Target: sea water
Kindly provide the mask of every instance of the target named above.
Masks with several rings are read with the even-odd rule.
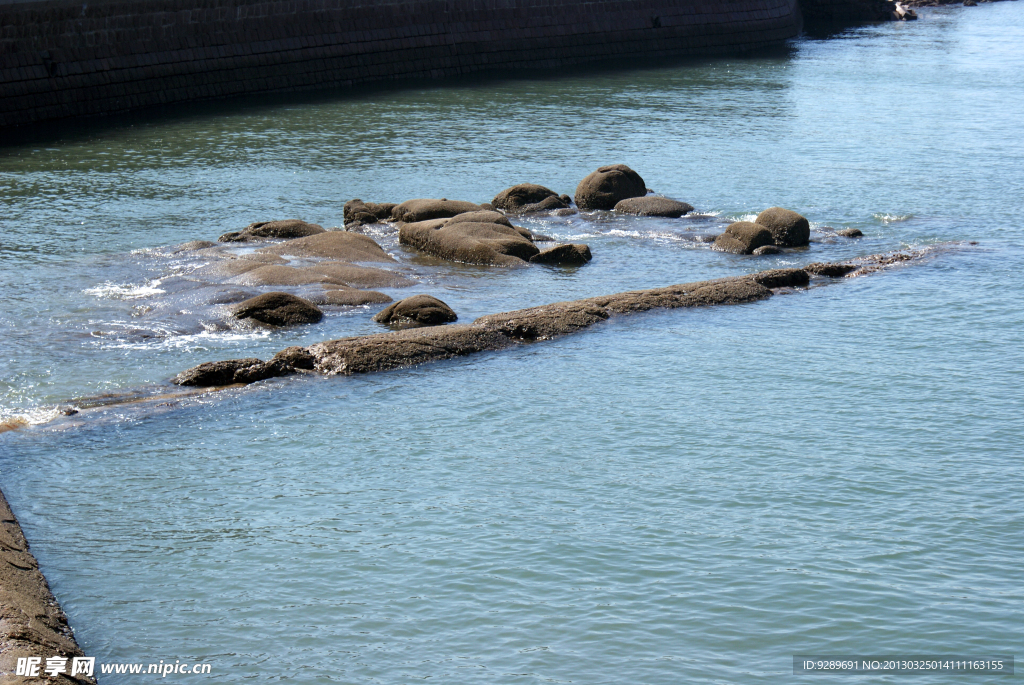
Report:
[[[570,69],[542,78],[483,80],[224,106],[68,128],[66,135],[2,149],[0,420],[22,427],[0,435],[0,482],[84,651],[101,663],[207,663],[210,676],[167,676],[179,682],[443,683],[790,683],[794,654],[1014,654],[1024,636],[1024,515],[1020,504],[1024,439],[1024,248],[1024,4],[1007,3],[919,11],[922,19],[797,38],[779,53],[605,72]],[[86,410],[83,396],[162,393],[175,373],[204,360],[271,355],[289,345],[380,331],[370,317],[381,307],[329,308],[321,324],[276,331],[226,326],[224,309],[195,294],[204,258],[172,246],[240,229],[252,221],[294,218],[340,227],[343,202],[438,197],[484,202],[514,183],[535,182],[569,195],[587,172],[607,163],[629,163],[655,192],[694,204],[694,216],[667,220],[598,213],[517,221],[561,241],[586,242],[595,256],[586,267],[502,269],[442,263],[400,246],[393,226],[368,229],[416,286],[383,290],[396,299],[423,291],[450,303],[461,319],[550,302],[911,248],[934,250],[920,263],[748,305],[620,316],[575,336],[419,367],[359,377],[283,378],[210,395]],[[813,224],[811,248],[763,258],[715,253],[706,238],[772,204],[797,209]],[[964,676],[931,675],[918,682],[961,683]],[[861,240],[835,236],[842,228],[860,228]],[[107,675],[100,682],[129,683],[140,677]]]

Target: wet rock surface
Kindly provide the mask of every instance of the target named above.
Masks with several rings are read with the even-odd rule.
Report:
[[[241,303],[233,309],[232,314],[236,319],[250,319],[266,324],[276,326],[288,326],[320,322],[323,317],[322,311],[309,301],[294,295],[282,292],[263,293]]]
[[[506,218],[497,212],[475,212],[470,217],[462,216],[449,220],[443,219],[404,224],[400,227],[399,238],[400,242],[442,259],[471,264],[502,266],[521,266],[539,251],[530,238],[528,230],[512,227]]]
[[[503,211],[512,214],[520,214],[543,211],[548,211],[567,208],[569,204],[555,192],[541,185],[525,183],[513,186],[499,193],[490,203],[494,209]]]
[[[360,199],[354,199],[345,203],[343,210],[344,225],[348,228],[377,223],[390,220],[393,210],[397,205],[393,203],[380,203],[364,202]]]
[[[261,249],[260,252],[267,254],[330,259],[351,262],[390,262],[394,261],[371,237],[347,231],[327,231],[319,234],[288,240],[279,244]]]
[[[773,245],[766,245],[757,248],[751,253],[756,256],[781,254],[783,251],[780,247]]]
[[[255,240],[274,239],[290,239],[304,237],[322,233],[326,230],[320,225],[308,223],[304,221],[294,219],[281,221],[259,222],[251,224],[240,232],[233,232],[222,235],[218,238],[218,242],[246,242]]]
[[[327,289],[322,292],[309,295],[307,299],[318,305],[347,306],[357,306],[369,304],[391,303],[393,298],[386,294],[376,291],[345,287]]]
[[[376,322],[389,325],[418,326],[434,326],[456,321],[458,317],[454,311],[446,303],[432,296],[423,294],[406,298],[390,305],[373,317]]]
[[[836,232],[837,236],[852,238],[863,237],[863,233],[860,229],[854,228],[846,228],[848,229],[843,229]]]
[[[808,244],[810,235],[810,229],[808,220],[796,212],[778,207],[773,207],[761,212],[753,222],[768,229],[772,236],[773,244],[780,247],[800,247]]]
[[[470,202],[450,200],[443,198],[439,200],[433,199],[417,199],[409,200],[397,205],[393,208],[391,216],[393,220],[406,223],[413,223],[444,218],[450,218],[462,213],[490,209]]]
[[[693,206],[687,203],[656,196],[647,196],[643,197],[634,197],[619,201],[614,207],[615,211],[627,214],[642,216],[649,216],[671,218],[679,218],[693,211]]]
[[[716,238],[714,244],[716,249],[737,254],[751,254],[760,247],[773,244],[772,234],[765,226],[756,223],[743,221],[730,224],[723,233]]]
[[[844,276],[859,269],[858,265],[846,263],[812,263],[805,266],[804,270],[811,274],[833,278],[839,278]]]
[[[531,263],[565,266],[581,266],[591,261],[592,255],[588,246],[584,244],[564,244],[543,250],[529,259]]]
[[[626,199],[645,196],[647,192],[646,184],[639,174],[624,164],[616,164],[601,167],[587,176],[579,184],[575,192],[575,203],[580,209],[593,210],[611,210],[621,201]]]

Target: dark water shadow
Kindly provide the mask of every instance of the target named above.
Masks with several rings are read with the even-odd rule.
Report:
[[[283,106],[314,105],[344,101],[361,102],[377,100],[386,95],[411,90],[474,89],[486,84],[577,80],[608,73],[640,72],[655,69],[676,69],[689,66],[702,66],[736,60],[751,61],[767,59],[788,60],[798,51],[792,40],[779,45],[712,56],[646,57],[617,58],[567,66],[557,69],[493,69],[466,75],[431,79],[402,79],[349,86],[334,86],[283,92],[252,94],[148,107],[122,113],[44,122],[0,130],[0,155],[7,149],[52,143],[73,143],[98,137],[108,132],[140,125],[158,125],[199,118],[211,118],[242,113],[254,113]]]

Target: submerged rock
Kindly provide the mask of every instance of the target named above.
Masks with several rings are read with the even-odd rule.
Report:
[[[237,319],[252,319],[262,323],[277,326],[286,326],[320,322],[323,316],[322,311],[311,302],[292,294],[281,292],[272,292],[259,295],[243,302],[233,309],[232,314]]]
[[[678,218],[694,210],[693,206],[687,203],[674,200],[668,198],[653,196],[627,198],[614,205],[614,211],[641,216],[650,216],[672,218]]]
[[[346,231],[328,231],[319,234],[287,241],[270,247],[262,248],[260,252],[269,254],[324,258],[352,262],[374,261],[379,262],[390,262],[394,261],[371,237]]]
[[[386,220],[390,220],[393,209],[398,205],[394,203],[368,203],[358,199],[354,199],[345,203],[343,210],[344,218],[344,223],[346,227],[378,223]]]
[[[393,272],[375,268],[358,266],[345,262],[337,262],[331,261],[300,268],[277,265],[265,265],[245,272],[229,280],[232,284],[254,286],[297,286],[315,284],[327,284],[357,288],[402,287],[413,285],[414,281]]]
[[[456,321],[458,317],[454,311],[444,302],[429,295],[422,294],[406,298],[390,305],[373,317],[375,322],[391,325],[424,326],[433,326]]]
[[[194,240],[182,244],[175,247],[172,252],[176,254],[181,252],[198,250],[213,247],[217,245],[217,243],[205,240]]]
[[[835,233],[839,236],[853,238],[859,237],[863,237],[863,233],[860,229],[854,228],[849,228],[840,230]]]
[[[308,299],[315,304],[322,305],[345,306],[358,306],[368,304],[374,304],[387,303],[392,301],[391,297],[381,292],[347,287],[337,288],[333,287],[322,292],[310,295]]]
[[[466,212],[477,211],[484,209],[481,205],[463,201],[454,201],[443,198],[439,200],[433,199],[418,199],[408,200],[394,207],[391,216],[393,220],[406,223],[413,223],[435,219],[450,218]]]
[[[575,194],[575,203],[580,209],[595,210],[612,210],[618,202],[629,198],[642,197],[647,194],[646,184],[640,176],[626,165],[617,164],[602,167],[588,175],[578,185]]]
[[[775,245],[766,245],[753,250],[752,254],[756,256],[769,255],[773,255],[782,253],[782,249]]]
[[[778,207],[772,207],[760,213],[754,221],[767,229],[771,232],[773,244],[782,247],[798,247],[809,244],[810,230],[808,220],[796,212]]]
[[[592,255],[588,246],[584,244],[563,244],[544,250],[533,256],[528,260],[533,263],[565,266],[581,266],[591,261]]]
[[[567,208],[568,204],[555,192],[543,186],[525,183],[516,185],[503,191],[496,196],[491,203],[494,208],[512,214],[518,214]]]
[[[268,239],[287,239],[304,237],[325,232],[322,226],[295,219],[289,220],[253,223],[241,231],[224,234],[217,241],[222,242],[246,242],[251,240]]]
[[[461,216],[449,220],[443,219],[402,224],[399,234],[400,242],[443,259],[471,264],[506,266],[517,266],[523,264],[539,251],[530,238],[528,230],[512,227],[506,218],[496,212],[475,212],[474,221]]]
[[[740,254],[752,254],[756,249],[773,243],[771,232],[765,227],[756,223],[740,221],[730,224],[724,233],[715,238],[714,247],[719,250]]]

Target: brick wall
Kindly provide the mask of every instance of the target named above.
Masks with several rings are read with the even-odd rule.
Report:
[[[0,0],[0,127],[64,118],[112,113],[164,104],[263,92],[309,89],[403,78],[435,78],[492,69],[550,69],[592,61],[731,52],[771,45],[797,34],[801,19],[796,0],[381,0],[134,0]]]

